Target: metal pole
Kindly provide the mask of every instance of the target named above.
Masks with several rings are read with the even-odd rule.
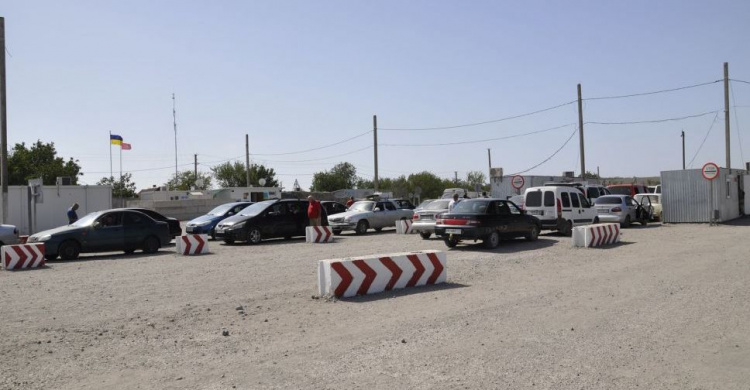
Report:
[[[249,136],[247,133],[245,138],[246,144],[246,186],[250,187],[250,173],[249,152]]]
[[[377,191],[379,190],[378,161],[378,151],[377,128],[377,116],[373,114],[373,124],[374,146],[374,190]]]
[[[2,143],[2,152],[0,158],[0,176],[2,191],[2,216],[0,220],[3,224],[8,222],[8,179],[7,156],[8,152],[7,141],[7,107],[6,84],[6,74],[5,57],[6,53],[5,42],[5,24],[4,17],[0,17],[0,143]]]
[[[489,168],[488,175],[488,179],[489,177],[491,182],[491,172],[492,168],[491,159],[491,153],[489,148],[487,149],[488,155],[488,164]]]
[[[685,134],[684,129],[681,133],[682,141],[682,169],[684,170],[686,169],[685,156]]]
[[[714,225],[714,200],[713,202],[714,194],[714,188],[713,181],[715,180],[709,180],[710,182],[709,206],[709,223],[710,225]]]
[[[581,178],[585,180],[585,160],[584,137],[584,127],[583,122],[582,103],[582,99],[581,84],[577,84],[578,104],[579,126],[580,155],[581,161]]]
[[[175,187],[176,187],[178,179],[178,171],[177,140],[177,136],[176,113],[176,106],[175,95],[173,92],[172,96],[173,104],[173,125],[175,140]]]
[[[198,160],[197,159],[197,154],[194,154],[194,183],[197,183],[198,178],[197,173]],[[197,187],[196,185],[196,189],[198,189]]]
[[[725,112],[725,128],[726,168],[731,169],[730,134],[730,122],[729,99],[729,73],[728,64],[726,61],[724,64],[724,90]]]
[[[111,131],[109,132],[110,136],[109,142],[110,160],[110,175],[112,182],[113,186],[114,184],[113,170],[112,153],[112,149],[111,144],[112,146],[111,137]]]

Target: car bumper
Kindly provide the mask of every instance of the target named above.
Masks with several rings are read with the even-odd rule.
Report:
[[[613,214],[598,214],[597,216],[600,222],[611,223],[620,223],[624,222],[624,218],[625,219],[623,215]]]
[[[220,240],[231,241],[247,241],[247,234],[245,230],[241,228],[242,229],[228,230],[216,230],[215,235],[216,239]]]
[[[354,230],[356,227],[356,223],[346,222],[332,222],[328,221],[328,227],[332,230]]]
[[[481,239],[492,232],[492,228],[476,227],[454,226],[438,225],[434,227],[434,232],[437,236],[446,237],[450,235],[463,239]]]
[[[412,230],[419,232],[425,232],[434,233],[436,224],[433,220],[432,222],[414,222],[412,225]]]

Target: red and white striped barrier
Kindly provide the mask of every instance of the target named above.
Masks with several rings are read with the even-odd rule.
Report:
[[[0,256],[2,259],[2,268],[8,270],[9,270],[45,267],[45,248],[43,243],[39,243],[36,244],[5,245],[0,248]]]
[[[334,235],[332,231],[329,227],[325,226],[307,226],[306,229],[306,242],[311,243],[328,243],[334,241]]]
[[[355,258],[321,260],[318,267],[319,289],[319,296],[347,297],[377,293],[394,289],[398,289],[424,285],[445,283],[447,275],[447,258],[445,252],[431,250],[417,252],[382,255],[373,255]]]
[[[396,228],[396,233],[399,234],[412,234],[417,232],[412,229],[413,224],[412,220],[397,220],[395,224]]]
[[[189,234],[180,236],[176,240],[176,253],[182,255],[192,255],[209,253],[208,235],[202,234]]]
[[[621,235],[619,223],[606,223],[604,224],[599,224],[576,227],[573,229],[572,240],[573,247],[594,247],[616,243],[620,241]]]

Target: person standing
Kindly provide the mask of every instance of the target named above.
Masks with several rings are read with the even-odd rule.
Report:
[[[349,199],[346,203],[347,210],[354,202],[354,198],[353,196],[349,198]]]
[[[453,198],[453,200],[449,202],[448,209],[449,207],[449,212],[452,212],[455,206],[456,205],[460,202],[458,193],[454,193]]]
[[[308,198],[308,214],[309,222],[310,226],[321,226],[321,205],[311,194]]]
[[[78,203],[74,203],[67,211],[67,219],[68,217],[69,224],[71,224],[75,223],[78,219],[78,217],[76,211],[79,207]]]

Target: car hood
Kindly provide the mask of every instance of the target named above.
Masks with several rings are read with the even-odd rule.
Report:
[[[220,222],[220,224],[225,225],[231,225],[248,220],[257,216],[234,215],[224,219]]]
[[[371,215],[374,213],[370,211],[347,211],[340,213],[331,215],[329,218],[339,218],[356,217],[354,216],[359,217]]]
[[[52,229],[39,232],[34,234],[29,237],[29,239],[42,237],[48,235],[54,235],[64,233],[68,233],[77,231],[84,228],[82,227],[68,225]]]
[[[435,214],[446,213],[450,210],[446,208],[447,209],[441,209],[433,210],[423,209],[415,210],[413,211],[421,215],[422,214]]]
[[[191,226],[200,224],[206,222],[212,222],[224,218],[220,216],[204,215],[193,219],[188,222],[187,225],[191,225]]]

